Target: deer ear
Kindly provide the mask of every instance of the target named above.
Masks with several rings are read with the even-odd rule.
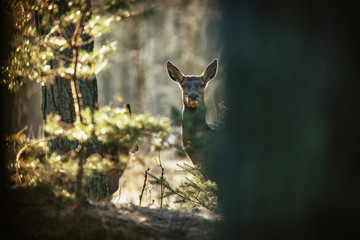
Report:
[[[139,146],[138,145],[134,145],[134,146],[129,147],[129,153],[134,153],[138,151],[139,150]],[[130,104],[126,104],[122,107],[124,108],[128,111],[127,112],[131,118],[132,112],[131,114],[131,109]]]
[[[171,79],[179,83],[181,83],[183,81],[184,75],[172,64],[168,61],[167,64],[167,68],[169,76]]]
[[[131,117],[131,109],[130,104],[126,104],[122,107],[125,108],[126,108],[127,111],[130,117]]]
[[[202,74],[203,79],[206,83],[207,82],[214,78],[216,74],[217,70],[217,59],[214,59],[206,68]]]

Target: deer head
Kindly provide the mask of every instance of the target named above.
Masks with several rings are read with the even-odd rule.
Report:
[[[204,93],[206,88],[209,81],[215,77],[217,69],[217,59],[214,59],[205,69],[201,75],[185,75],[180,72],[175,66],[168,61],[167,66],[168,73],[170,78],[179,84],[179,87],[182,89],[183,103],[186,107],[191,108],[197,108],[200,102],[204,102]]]

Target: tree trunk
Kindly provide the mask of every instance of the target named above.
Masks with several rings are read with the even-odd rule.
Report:
[[[44,120],[48,114],[60,115],[63,121],[67,123],[74,123],[76,119],[75,107],[74,103],[73,94],[71,88],[71,83],[69,79],[65,79],[61,77],[57,77],[55,81],[51,86],[42,86],[42,107],[41,105]],[[76,84],[79,84],[82,100],[82,105],[80,111],[88,107],[92,110],[98,109],[98,95],[97,80],[95,76],[91,79],[82,79],[81,76],[76,79]],[[94,179],[88,186],[90,194],[93,198],[102,198],[106,196],[107,192],[103,175],[99,174],[95,174]],[[55,152],[61,155],[66,153],[76,148],[77,144],[66,139],[56,139],[51,141],[50,146],[50,153]],[[102,156],[101,148],[101,144],[95,143],[90,146],[86,146],[86,152],[81,155],[85,158],[93,153],[100,153]],[[67,6],[63,1],[59,1],[60,10],[57,14],[58,17],[65,13]],[[90,42],[90,43],[81,47],[81,49],[90,52],[94,50],[94,42]],[[63,54],[72,59],[73,55],[72,51],[67,51]],[[68,29],[74,34],[75,29],[74,25]],[[85,41],[90,37],[83,35],[80,37]],[[51,65],[55,67],[56,63],[54,60]]]
[[[64,78],[58,77],[53,85],[49,86],[50,87],[44,86],[42,88],[42,105],[43,119],[45,120],[47,115],[51,113],[60,115],[63,121],[67,123],[73,123],[75,120],[75,112],[71,89],[69,80]],[[97,97],[98,99],[97,90],[97,81],[95,77],[90,80],[79,80],[77,84],[80,84],[80,89],[83,99],[83,108],[89,107],[92,109],[98,108]],[[55,151],[59,154],[63,154],[75,148],[76,144],[66,140],[57,139],[52,141],[51,146],[51,151]],[[91,51],[92,47],[88,49]]]
[[[337,238],[348,239],[359,238],[360,231],[358,227],[360,211],[359,142],[360,131],[359,92],[360,78],[358,62],[360,37],[356,27],[360,15],[354,9],[359,9],[359,4],[354,2],[325,2],[301,1],[297,2],[279,1],[274,2],[260,1],[242,1],[235,5],[230,0],[224,6],[222,34],[224,51],[228,105],[229,110],[224,140],[217,149],[219,185],[226,221],[224,225],[224,239],[329,239]]]
[[[70,80],[61,77],[57,77],[54,83],[50,86],[43,86],[42,89],[42,107],[41,105],[44,121],[49,113],[61,115],[63,121],[67,123],[74,123],[76,119],[75,109],[73,96],[71,88]],[[79,75],[76,80],[76,84],[79,84],[81,94],[83,101],[83,109],[89,107],[93,110],[98,108],[98,96],[97,81],[95,76],[91,79],[83,79]],[[63,154],[75,148],[76,144],[70,142],[65,140],[55,139],[57,140],[52,141],[50,152],[56,151],[59,154]],[[59,9],[56,16],[59,19],[69,9],[65,1],[58,1]],[[90,52],[94,50],[94,42],[90,42],[90,43],[81,47],[81,49]],[[61,53],[71,59],[73,58],[73,53],[71,49],[67,49]],[[68,28],[69,32],[74,33],[76,26],[73,24]],[[56,61],[52,61],[50,65],[56,69]],[[91,37],[82,35],[81,36],[84,41],[85,41]],[[46,33],[41,30],[43,29],[38,29],[44,34]],[[40,16],[36,16],[36,21]]]

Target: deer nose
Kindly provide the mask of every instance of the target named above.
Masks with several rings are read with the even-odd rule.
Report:
[[[194,93],[190,93],[189,95],[189,99],[192,100],[197,100],[198,96],[198,94]]]

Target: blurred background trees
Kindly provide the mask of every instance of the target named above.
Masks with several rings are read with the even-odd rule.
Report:
[[[172,104],[181,108],[181,91],[174,98],[177,87],[168,79],[165,67],[166,60],[178,61],[186,65],[184,72],[199,73],[203,68],[202,64],[221,52],[216,47],[216,37],[208,38],[207,35],[216,32],[215,22],[219,20],[219,13],[211,1],[196,3],[178,1],[169,3],[161,2],[94,1],[92,5],[91,1],[59,1],[53,2],[43,1],[33,2],[13,1],[9,13],[12,17],[16,33],[12,42],[12,55],[4,69],[6,76],[2,80],[13,90],[21,89],[24,93],[14,96],[16,112],[13,116],[17,124],[13,124],[11,132],[17,131],[26,124],[31,127],[24,130],[29,138],[42,136],[42,120],[33,116],[39,113],[36,109],[42,109],[42,117],[46,124],[46,132],[59,138],[46,138],[51,142],[49,155],[53,152],[64,156],[70,152],[74,152],[76,147],[83,147],[79,159],[86,158],[92,153],[97,152],[106,156],[106,149],[100,147],[99,133],[92,134],[94,117],[91,121],[78,113],[88,107],[87,111],[94,112],[98,107],[97,98],[98,94],[96,75],[103,79],[101,96],[105,105],[120,98],[134,106],[135,113],[150,113],[169,116]],[[115,49],[115,43],[110,43],[114,38],[121,46],[112,59],[112,66],[102,75],[98,73],[108,65],[108,53]],[[210,119],[215,120],[217,106],[215,94],[209,92],[208,102],[215,108],[209,113]],[[32,84],[27,80],[33,80],[40,84],[42,92],[41,108],[39,98],[32,102],[27,101],[30,95],[39,97],[40,86]],[[29,142],[19,141],[25,148],[37,143],[37,139]],[[121,21],[120,27],[110,29],[110,23]],[[148,121],[143,124],[152,126],[150,122],[155,120],[149,117]],[[23,85],[32,87],[30,92],[26,89]],[[15,168],[20,167],[19,156]],[[216,98],[220,102],[221,90]],[[106,115],[111,110],[100,111]],[[121,72],[120,77],[111,73]],[[167,51],[163,51],[163,46],[168,46]],[[58,160],[65,158],[53,156]],[[97,40],[95,48],[92,43]],[[199,72],[194,70],[199,66]],[[102,128],[102,132],[109,129]],[[191,62],[189,57],[195,59]],[[177,14],[184,12],[188,14]]]
[[[169,60],[179,65],[185,74],[200,74],[209,61],[220,56],[221,45],[216,34],[219,26],[220,14],[215,1],[177,1],[153,1],[145,3],[154,9],[153,13],[142,18],[135,18],[118,25],[108,37],[119,40],[119,47],[112,59],[112,64],[108,71],[99,76],[99,94],[99,101],[100,105],[106,104],[113,100],[113,96],[120,96],[132,105],[135,113],[148,112],[155,114],[169,115],[169,107],[173,105],[182,108],[180,91],[176,85],[167,78],[165,64]],[[221,100],[221,73],[209,87],[207,99],[212,108],[217,109],[217,102]],[[209,120],[214,120],[216,116],[216,111],[209,108]]]
[[[104,106],[110,103],[118,104],[117,98],[119,97],[126,103],[130,104],[134,113],[149,113],[170,116],[169,110],[172,105],[182,109],[181,96],[178,86],[168,79],[165,67],[166,60],[170,60],[182,68],[185,74],[200,74],[202,70],[210,60],[221,57],[221,43],[218,39],[217,32],[219,28],[220,13],[215,0],[201,1],[148,1],[137,3],[132,10],[134,16],[128,19],[125,18],[108,33],[94,42],[97,47],[112,39],[118,42],[116,52],[111,58],[106,70],[97,75],[98,95],[99,106]],[[42,123],[41,112],[41,91],[39,85],[29,82],[20,91],[27,89],[26,94],[19,94],[17,106],[18,112],[15,117],[18,126],[14,132],[21,129],[25,125],[29,126],[27,131],[29,135],[40,136],[42,131],[41,127]],[[220,67],[217,77],[209,86],[207,90],[206,101],[209,106],[208,121],[213,122],[217,120],[218,103],[223,100],[222,71]],[[91,1],[92,7],[95,12],[106,4],[104,0]],[[135,15],[144,10],[146,14]],[[27,100],[32,97],[32,101]]]
[[[103,60],[107,68],[101,72],[88,77],[88,81],[80,81],[80,91],[84,101],[83,107],[89,106],[93,109],[97,108],[97,97],[101,106],[110,105],[118,107],[126,103],[130,104],[134,114],[149,113],[156,115],[171,116],[170,108],[174,106],[181,110],[182,106],[180,89],[167,76],[165,65],[166,61],[170,60],[179,65],[186,74],[200,74],[209,60],[220,57],[220,46],[217,35],[218,25],[220,14],[215,1],[140,1],[130,2],[115,1],[112,7],[105,7],[112,1],[91,1],[91,8],[92,16],[102,15],[104,9],[119,21],[109,32],[105,33],[106,29],[99,29],[103,36],[95,39],[95,47],[98,51],[112,41],[117,41],[117,48],[112,57],[96,61],[99,66]],[[70,83],[67,79],[60,77],[52,78],[53,74],[48,74],[53,85],[49,85],[40,79],[34,79],[43,85],[27,81],[19,81],[17,85],[24,85],[15,93],[14,102],[13,121],[9,121],[13,128],[9,131],[13,133],[28,125],[25,132],[30,138],[43,136],[42,124],[47,114],[52,113],[60,114],[65,122],[74,122],[75,113],[71,98]],[[209,84],[206,95],[206,102],[209,107],[208,116],[209,123],[216,121],[218,113],[218,104],[223,98],[223,89],[221,81],[221,67],[217,78]],[[56,13],[59,20],[68,10],[77,16],[75,1],[60,1],[62,4]],[[76,146],[65,140],[54,140],[52,150],[56,150],[62,154]],[[44,37],[50,30],[46,23],[52,24],[52,18],[38,14],[36,19]],[[86,51],[91,55],[93,51],[93,40],[82,47],[82,57],[86,56]],[[58,64],[43,50],[51,72]],[[140,149],[144,155],[149,154],[149,143]],[[63,51],[64,57],[71,58],[71,51]],[[73,32],[76,26],[66,26],[68,32]],[[82,34],[83,41],[90,37]],[[172,151],[170,158],[177,158]],[[151,160],[151,155],[145,157]],[[89,21],[90,15],[85,20]],[[23,20],[27,18],[18,18]]]

